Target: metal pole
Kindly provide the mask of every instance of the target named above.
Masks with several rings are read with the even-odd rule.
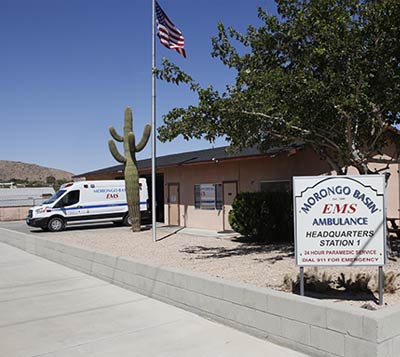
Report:
[[[301,266],[300,269],[300,295],[303,296],[304,296],[304,267]]]
[[[156,66],[156,58],[155,53],[156,49],[155,44],[155,0],[153,0],[152,3],[152,125],[152,140],[151,144],[152,148],[152,163],[151,167],[152,175],[152,235],[152,241],[156,243],[156,167],[155,163],[156,153],[156,139],[155,135],[156,127],[156,80],[154,70]]]
[[[383,305],[383,267],[381,266],[379,266],[379,305]]]

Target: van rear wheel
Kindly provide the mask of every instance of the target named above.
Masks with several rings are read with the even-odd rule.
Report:
[[[64,230],[65,224],[64,220],[60,217],[53,217],[48,221],[47,228],[52,232],[56,232]]]

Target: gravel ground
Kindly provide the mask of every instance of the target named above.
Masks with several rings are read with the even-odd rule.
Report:
[[[135,258],[150,264],[180,268],[204,273],[228,280],[246,283],[260,287],[267,287],[278,290],[289,290],[283,283],[286,275],[295,281],[298,272],[293,255],[293,247],[289,245],[268,245],[248,244],[235,234],[214,236],[206,236],[198,234],[186,234],[176,228],[163,226],[157,229],[157,242],[153,244],[150,230],[134,233],[127,227],[120,227],[88,229],[71,229],[57,233],[52,233],[33,230],[39,235],[49,239],[76,246],[84,247],[118,256]],[[331,300],[337,303],[346,303],[373,309],[380,308],[377,302],[378,294],[370,291],[365,293],[350,294],[343,291],[337,291],[328,293],[318,294],[317,298]],[[373,276],[369,284],[372,290],[376,284],[375,277],[379,268],[360,267],[356,268],[328,267],[330,268],[318,268],[318,275],[325,273],[331,275],[334,280],[343,272],[347,278],[358,273],[367,273]],[[384,306],[400,304],[400,290],[396,290],[393,294],[384,293]],[[400,266],[399,261],[389,260],[384,269],[386,273],[391,272],[400,273]],[[396,281],[396,288],[400,288],[400,276]]]

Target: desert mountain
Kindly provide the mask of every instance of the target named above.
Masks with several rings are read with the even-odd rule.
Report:
[[[70,181],[73,174],[72,173],[57,169],[40,166],[39,165],[20,162],[14,161],[0,160],[0,182],[10,181],[12,179],[17,179],[29,181],[37,181],[46,182],[46,177],[53,176],[57,180],[63,180]]]

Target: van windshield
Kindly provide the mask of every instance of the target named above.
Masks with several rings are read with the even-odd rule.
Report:
[[[65,190],[60,190],[56,192],[52,197],[47,200],[42,203],[44,204],[49,204],[53,203],[59,198],[67,191]]]

